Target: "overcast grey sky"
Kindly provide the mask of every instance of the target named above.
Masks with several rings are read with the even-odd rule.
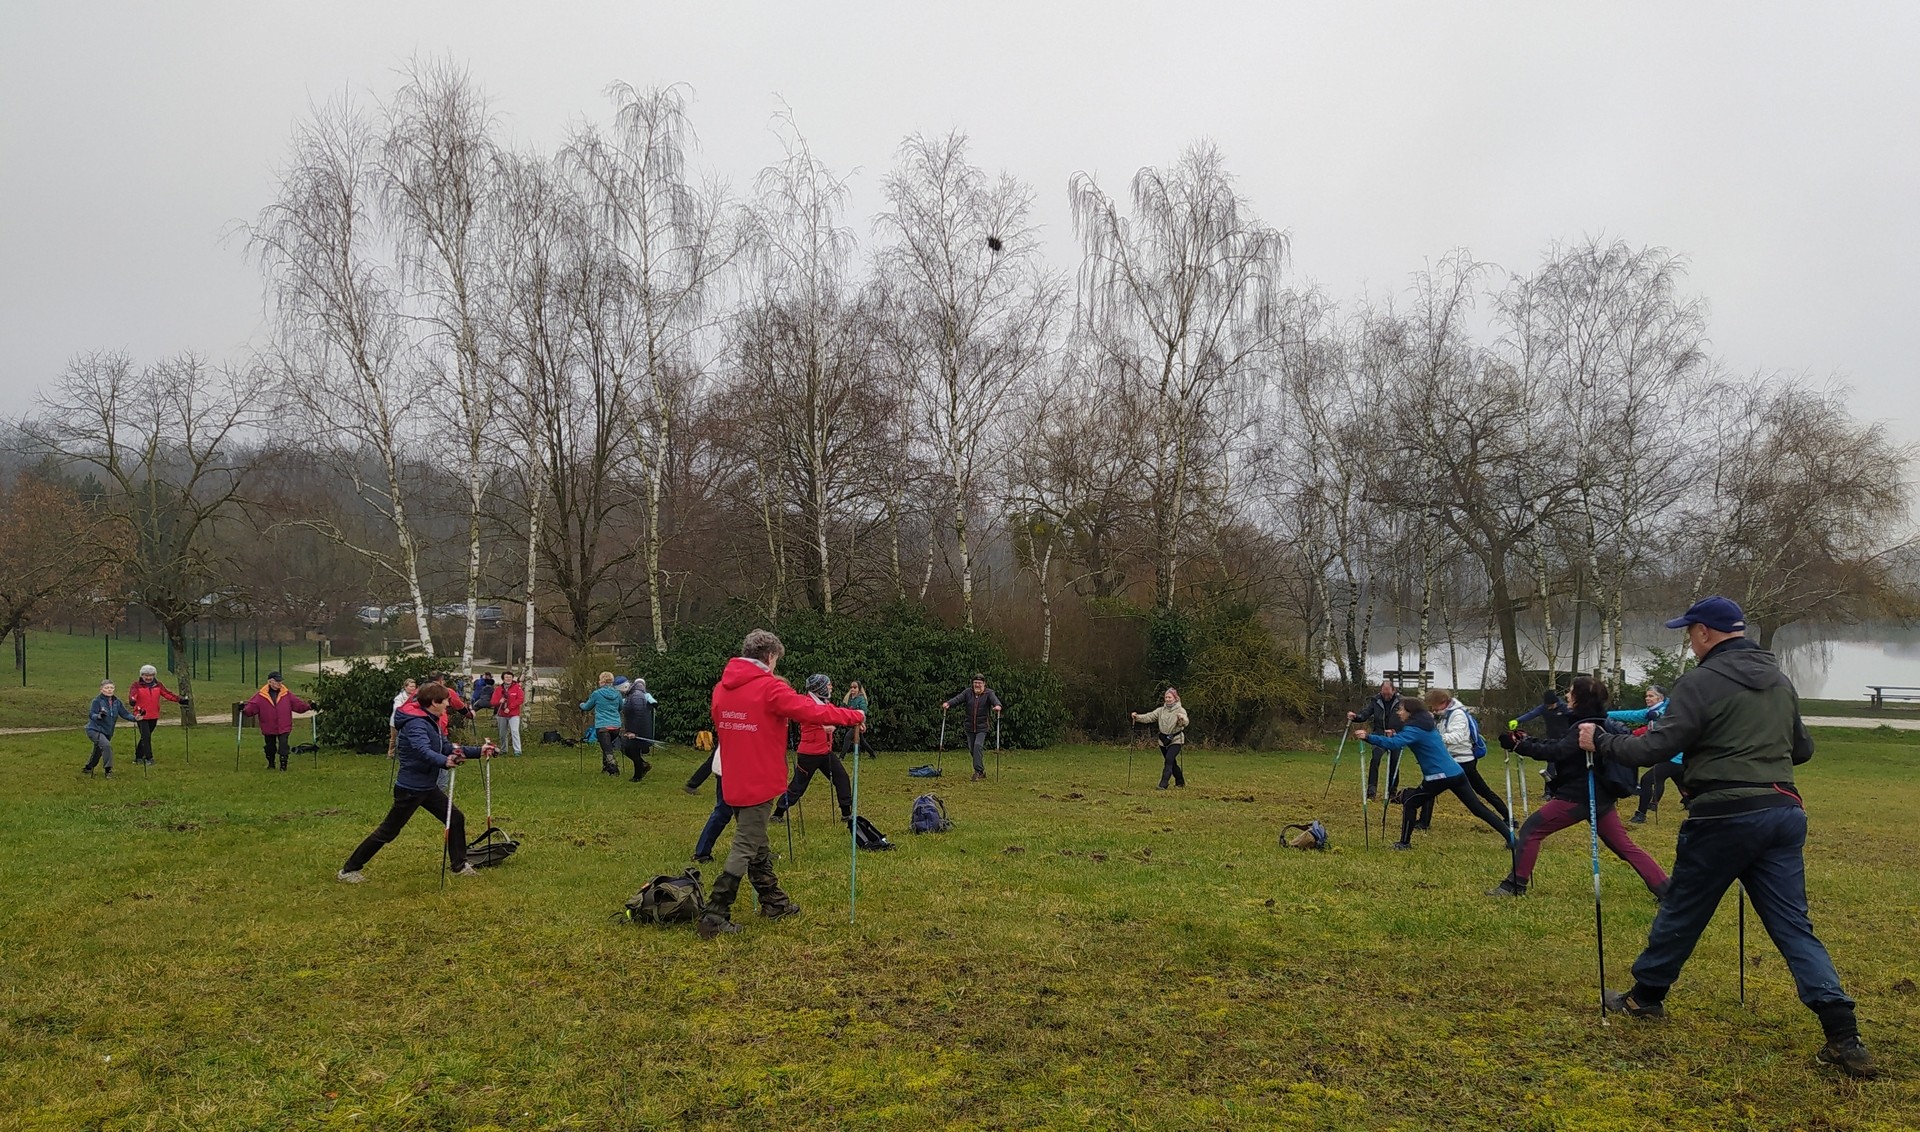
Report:
[[[240,242],[220,235],[268,202],[294,119],[329,95],[386,96],[409,55],[441,52],[466,63],[493,96],[510,139],[551,148],[573,118],[601,115],[608,81],[691,84],[704,165],[740,186],[779,152],[768,118],[784,98],[821,158],[857,177],[854,222],[864,238],[877,182],[905,133],[961,128],[973,136],[975,160],[1033,182],[1054,259],[1074,262],[1065,181],[1083,169],[1118,191],[1138,166],[1167,163],[1193,138],[1214,138],[1265,219],[1292,232],[1297,272],[1341,297],[1401,290],[1410,271],[1460,245],[1504,267],[1527,269],[1550,241],[1598,233],[1685,252],[1694,288],[1711,300],[1713,350],[1735,368],[1804,371],[1855,385],[1857,410],[1920,442],[1911,329],[1920,306],[1920,4],[1078,3],[548,3],[261,2],[79,3],[12,0],[0,57],[0,398],[13,412],[78,351],[115,347],[147,359],[187,348],[237,358],[261,329],[261,283]]]

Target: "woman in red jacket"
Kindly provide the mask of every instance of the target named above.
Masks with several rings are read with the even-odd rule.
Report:
[[[135,755],[135,763],[153,764],[152,734],[160,718],[160,704],[164,700],[183,705],[188,702],[173,692],[157,679],[157,669],[152,665],[145,665],[140,668],[138,678],[129,688],[128,702],[135,717],[139,735]]]
[[[698,931],[705,940],[740,929],[728,918],[742,879],[749,879],[759,898],[761,914],[773,920],[799,913],[800,908],[780,887],[773,869],[768,826],[773,810],[786,785],[786,739],[788,722],[853,726],[864,722],[864,713],[803,696],[774,674],[785,648],[774,633],[756,629],[745,637],[740,656],[730,660],[712,694],[711,715],[725,758],[722,790],[724,801],[735,809],[734,839],[720,876],[715,881]]]
[[[510,750],[513,756],[522,755],[521,736],[521,719],[525,696],[525,688],[516,674],[509,671],[502,674],[503,683],[494,696],[496,723],[502,750]]]
[[[802,723],[793,777],[773,814],[773,820],[783,820],[789,808],[800,800],[807,790],[815,773],[825,773],[833,784],[843,823],[852,820],[852,795],[850,778],[846,767],[834,749],[835,727],[826,724]],[[807,694],[818,703],[830,703],[833,689],[830,677],[816,672],[806,680]]]

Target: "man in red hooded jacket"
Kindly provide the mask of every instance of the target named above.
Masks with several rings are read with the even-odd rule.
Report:
[[[799,913],[800,907],[780,888],[773,867],[768,825],[775,805],[786,789],[786,740],[789,722],[853,726],[864,722],[864,713],[802,695],[774,673],[785,648],[773,632],[758,629],[746,635],[740,656],[730,660],[712,694],[711,715],[719,745],[724,749],[723,799],[735,812],[734,840],[720,875],[714,882],[698,932],[706,939],[741,929],[730,921],[730,911],[743,877],[750,880],[759,898],[761,914],[773,920]]]

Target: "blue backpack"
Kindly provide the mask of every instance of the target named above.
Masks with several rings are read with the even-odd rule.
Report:
[[[1465,713],[1469,728],[1472,754],[1475,759],[1480,759],[1486,757],[1488,750],[1485,740],[1478,727],[1477,722],[1471,710],[1462,705],[1455,709]]]
[[[953,824],[946,816],[944,805],[936,795],[929,793],[918,797],[913,801],[910,816],[910,831],[915,834],[948,832]]]

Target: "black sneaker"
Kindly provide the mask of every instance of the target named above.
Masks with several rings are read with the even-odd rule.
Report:
[[[800,905],[789,900],[786,904],[775,907],[762,906],[760,913],[763,917],[769,920],[778,920],[799,915],[802,910]]]
[[[700,919],[697,930],[699,935],[703,940],[711,940],[721,935],[737,933],[742,930],[740,926],[723,917],[709,913]]]
[[[1635,812],[1628,820],[1629,824],[1640,825],[1645,824],[1647,819],[1647,812],[1643,810]]]
[[[1816,1057],[1819,1062],[1839,1068],[1848,1075],[1859,1078],[1872,1078],[1877,1076],[1878,1070],[1871,1055],[1858,1036],[1830,1042],[1816,1053]]]
[[[1603,1010],[1612,1013],[1622,1013],[1638,1018],[1659,1019],[1664,1017],[1664,1007],[1662,1003],[1642,1004],[1632,998],[1630,991],[1623,993],[1603,990]]]
[[[1487,891],[1488,896],[1510,896],[1517,897],[1526,896],[1528,889],[1528,882],[1510,875],[1497,886]]]
[[[1391,848],[1396,851],[1409,851],[1414,847],[1408,842],[1397,842],[1392,843]]]
[[[690,859],[694,863],[709,863],[713,862],[714,858],[712,854],[696,854]]]
[[[94,767],[90,765],[82,767],[80,772],[90,777],[94,775]]]

